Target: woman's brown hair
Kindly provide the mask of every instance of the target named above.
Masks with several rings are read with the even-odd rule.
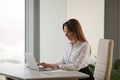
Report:
[[[80,22],[75,19],[69,19],[68,21],[63,24],[63,31],[65,26],[66,26],[70,32],[71,32],[76,35],[77,39],[84,42],[88,42],[87,41],[82,30],[81,24],[79,23]]]

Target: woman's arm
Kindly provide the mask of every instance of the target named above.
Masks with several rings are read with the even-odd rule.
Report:
[[[87,61],[90,54],[90,48],[87,44],[86,46],[83,46],[80,51],[80,54],[78,58],[75,63],[71,64],[58,65],[60,69],[69,70],[80,70],[82,67]]]

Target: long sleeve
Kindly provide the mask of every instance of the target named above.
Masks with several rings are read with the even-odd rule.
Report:
[[[90,48],[88,44],[84,43],[81,44],[76,46],[72,48],[70,52],[68,50],[68,54],[67,52],[63,59],[64,63],[65,64],[59,64],[59,68],[61,69],[68,70],[76,70],[76,71],[80,70],[80,69],[85,67],[89,65],[88,64],[87,61],[90,54]],[[71,49],[66,49],[69,50]]]

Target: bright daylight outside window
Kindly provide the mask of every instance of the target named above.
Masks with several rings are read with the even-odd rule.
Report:
[[[0,0],[0,63],[23,63],[24,61],[24,55],[23,55],[25,48],[25,31],[24,33],[25,29],[25,0]]]

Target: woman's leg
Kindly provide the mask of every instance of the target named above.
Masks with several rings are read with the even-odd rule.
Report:
[[[13,79],[6,77],[6,80],[15,80]]]
[[[79,70],[79,72],[82,72],[89,75],[90,77],[86,79],[78,79],[81,80],[94,80],[93,74],[92,73],[89,69],[89,67],[85,67],[85,68]]]

